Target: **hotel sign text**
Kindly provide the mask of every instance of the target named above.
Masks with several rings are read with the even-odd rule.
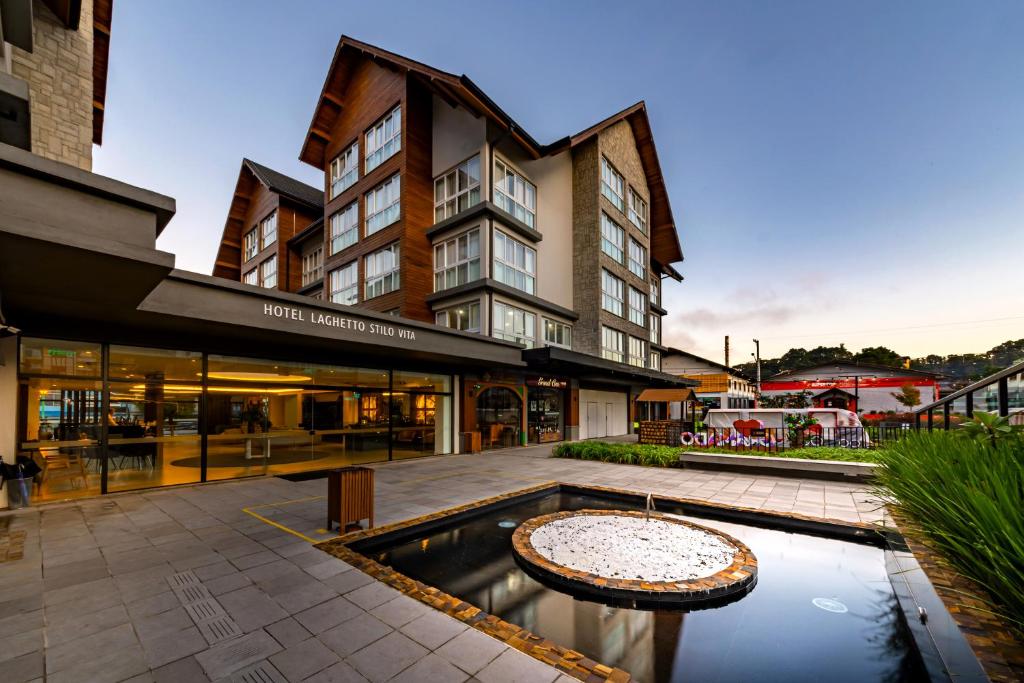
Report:
[[[405,328],[380,322],[367,321],[333,313],[309,310],[296,307],[285,306],[267,303],[263,305],[263,312],[265,316],[302,323],[314,326],[351,330],[371,336],[390,337],[406,340],[415,341],[415,331]]]

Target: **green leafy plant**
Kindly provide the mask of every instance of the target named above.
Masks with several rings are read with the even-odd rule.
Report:
[[[994,413],[984,412],[977,412],[971,419],[960,424],[958,432],[977,441],[986,442],[994,446],[1001,440],[1011,440],[1020,442],[1024,436],[1024,425],[1012,425],[1008,416],[1000,416]]]
[[[921,391],[911,383],[907,382],[902,385],[899,392],[891,392],[891,396],[900,404],[908,408],[913,408],[921,402]]]
[[[879,465],[876,470],[877,493],[911,521],[912,525],[963,575],[986,590],[990,598],[980,597],[1024,635],[1024,547],[1024,448],[1020,440],[1000,439],[984,441],[963,437],[953,432],[916,433],[879,451]]]

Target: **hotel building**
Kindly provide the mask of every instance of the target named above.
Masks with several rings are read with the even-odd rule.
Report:
[[[661,284],[682,257],[644,106],[637,104],[577,134],[544,146],[536,142],[467,78],[445,73],[347,38],[341,38],[300,156],[324,172],[324,188],[311,188],[252,161],[242,162],[212,277],[181,271],[155,241],[175,214],[174,199],[91,173],[81,139],[101,140],[106,51],[89,73],[56,74],[94,87],[79,116],[52,131],[45,121],[51,108],[35,105],[63,88],[33,59],[33,45],[4,46],[13,65],[0,84],[23,99],[25,116],[4,130],[0,153],[0,456],[33,458],[41,467],[34,494],[44,500],[163,485],[330,468],[340,465],[627,433],[633,399],[644,388],[693,384],[660,371]],[[99,55],[112,36],[99,17],[102,3],[85,0],[77,17],[31,15],[37,46],[55,35],[54,43]]]

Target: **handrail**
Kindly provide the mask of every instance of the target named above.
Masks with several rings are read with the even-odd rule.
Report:
[[[933,410],[937,407],[941,407],[961,397],[974,392],[1016,374],[1024,373],[1024,362],[1020,362],[986,377],[914,411],[915,415],[921,415]]]

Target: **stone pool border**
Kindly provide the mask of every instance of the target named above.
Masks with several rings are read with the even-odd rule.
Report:
[[[670,581],[651,581],[611,578],[570,568],[552,561],[538,552],[532,544],[531,537],[535,530],[553,521],[581,516],[623,516],[643,518],[647,515],[640,511],[583,509],[574,511],[563,511],[537,516],[523,522],[513,534],[512,543],[519,559],[528,564],[530,569],[548,579],[568,588],[584,591],[594,596],[636,600],[675,605],[682,605],[715,600],[749,592],[757,579],[757,560],[748,547],[737,539],[723,532],[659,513],[650,514],[656,519],[669,523],[700,530],[719,538],[736,548],[732,562],[725,568],[711,575],[694,579]]]

